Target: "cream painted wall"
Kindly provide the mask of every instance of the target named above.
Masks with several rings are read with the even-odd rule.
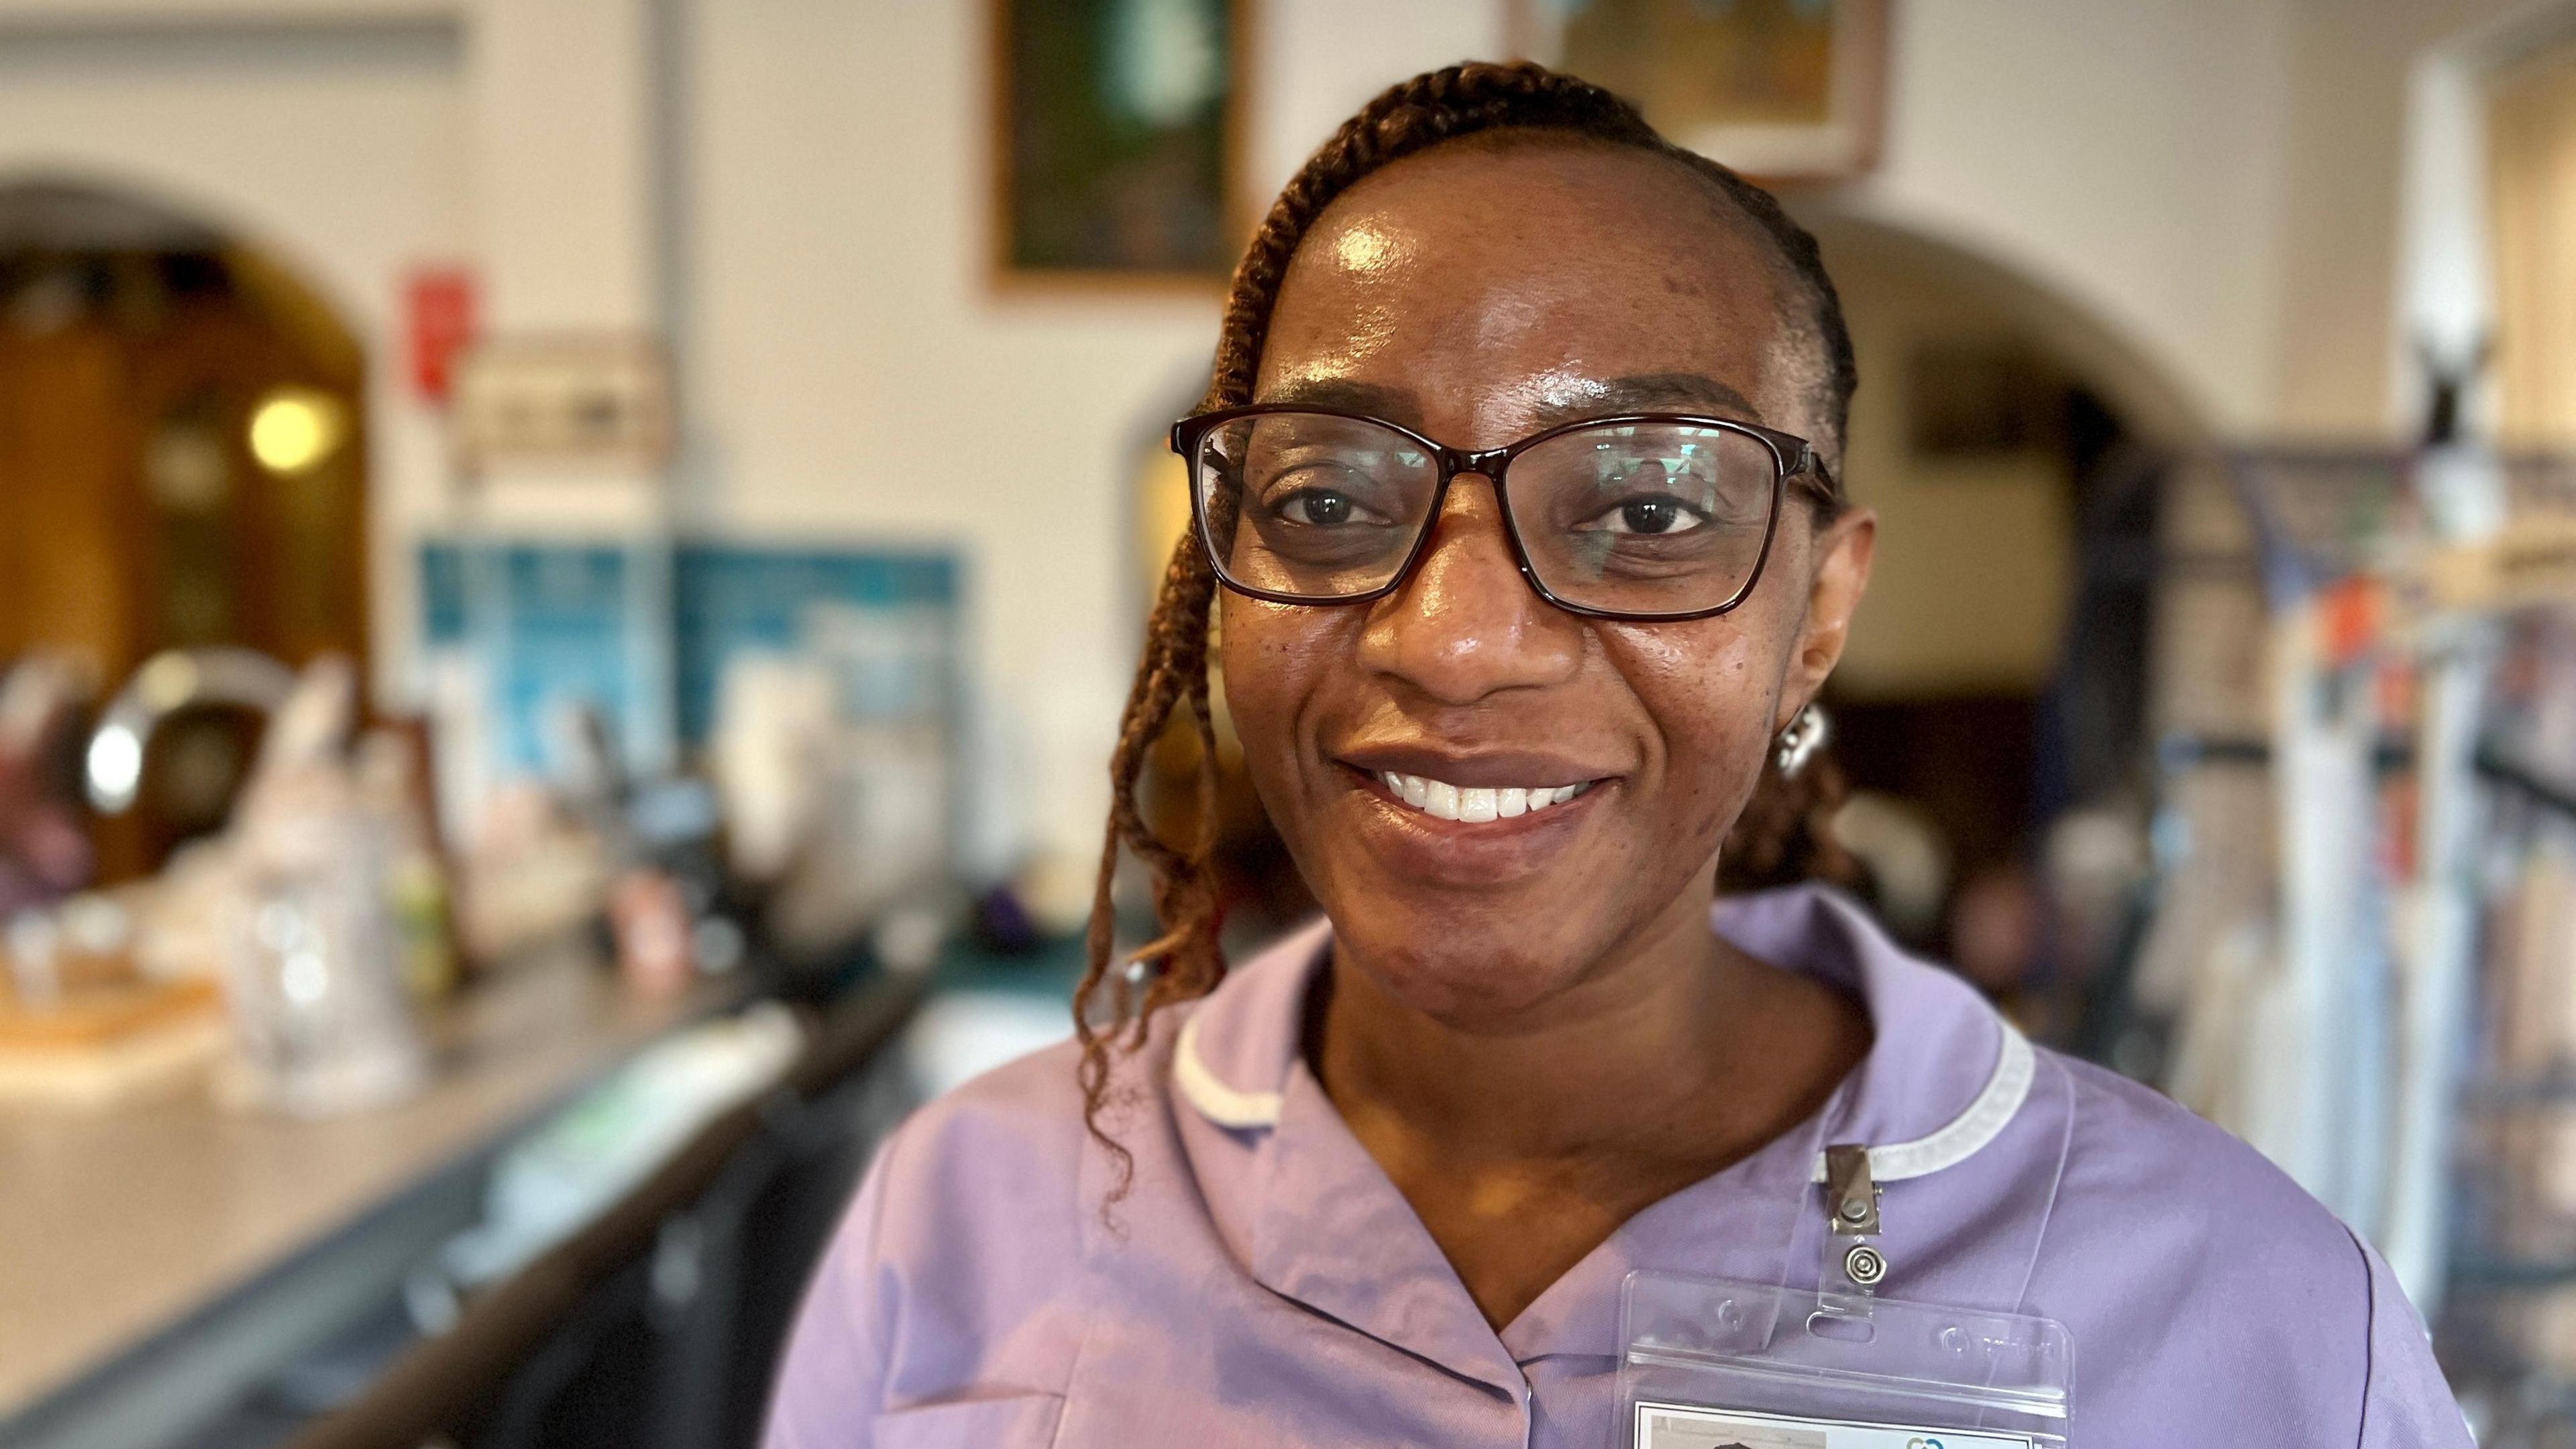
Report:
[[[2396,325],[2410,73],[2428,55],[2568,9],[2564,0],[1923,0],[1898,6],[1889,140],[1883,166],[1868,182],[1836,191],[1828,204],[1962,246],[2020,271],[2097,316],[2191,397],[2210,432],[2230,436],[2402,437],[2413,425],[2416,402],[2401,364],[2410,342]]]
[[[2229,431],[2260,430],[2267,414],[2277,336],[2277,204],[2284,160],[2290,30],[2285,0],[1921,0],[1896,7],[1888,138],[1882,166],[1870,179],[1835,193],[1833,205],[1955,245],[2021,272],[2097,317],[2174,382],[2209,426]]]
[[[477,259],[484,286],[488,327],[514,333],[652,328],[659,324],[654,229],[653,68],[648,0],[477,0],[467,26],[470,146],[481,207]]]
[[[1094,853],[1108,798],[1105,765],[1141,631],[1126,490],[1129,467],[1203,384],[1217,323],[1218,289],[1185,295],[996,293],[988,278],[985,6],[888,0],[703,0],[693,7],[692,348],[686,379],[702,453],[688,468],[689,513],[747,535],[895,538],[956,545],[968,560],[979,690],[997,737],[985,766],[1015,798],[1026,845],[1080,855]],[[1307,0],[1263,6],[1249,152],[1263,201],[1341,117],[1391,78],[1500,46],[1500,7]]]

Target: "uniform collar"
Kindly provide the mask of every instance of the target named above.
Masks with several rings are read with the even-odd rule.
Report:
[[[1299,1058],[1303,1004],[1314,975],[1329,959],[1330,922],[1319,919],[1297,930],[1232,971],[1182,1024],[1174,1047],[1173,1088],[1209,1122],[1232,1130],[1264,1130],[1279,1125],[1290,1068]]]
[[[1861,998],[1876,1029],[1873,1048],[1861,1067],[1842,1138],[1878,1148],[1877,1177],[1897,1181],[1955,1164],[1996,1135],[2026,1094],[2030,1072],[2028,1045],[1957,976],[1907,955],[1850,899],[1823,886],[1806,885],[1723,899],[1711,909],[1715,932],[1757,958],[1816,976]],[[1303,1003],[1313,975],[1328,959],[1329,922],[1318,920],[1290,934],[1230,976],[1183,1024],[1175,1047],[1173,1087],[1203,1118],[1229,1130],[1264,1130],[1279,1125],[1292,1069],[1298,1064]]]
[[[2025,1100],[2036,1066],[2028,1041],[1957,975],[1908,955],[1852,899],[1823,886],[1805,886],[1728,899],[1712,910],[1716,932],[1755,957],[1817,976],[1861,998],[1873,1025],[1873,1045],[1842,1094],[1828,1141],[1870,1146],[1874,1179],[1882,1183],[1929,1175],[1964,1161],[1999,1135]],[[1811,1180],[1823,1181],[1820,1162]]]
[[[1629,1268],[1647,1266],[1719,1276],[1770,1277],[1785,1270],[1788,1243],[1824,1144],[1867,1143],[1883,1182],[1955,1165],[2003,1130],[2029,1086],[2029,1047],[1958,977],[1908,956],[1852,901],[1823,887],[1803,886],[1721,900],[1712,910],[1713,930],[1751,955],[1834,984],[1861,999],[1875,1027],[1871,1051],[1819,1115],[1741,1162],[1638,1213],[1496,1338],[1410,1207],[1351,1133],[1301,1058],[1300,1037],[1308,986],[1329,959],[1329,924],[1316,921],[1235,970],[1182,1024],[1172,1053],[1172,1092],[1215,1131],[1189,1134],[1198,1172],[1252,1173],[1245,1222],[1230,1225],[1254,1276],[1274,1291],[1466,1377],[1517,1393],[1517,1361],[1560,1352],[1614,1354],[1617,1287]]]

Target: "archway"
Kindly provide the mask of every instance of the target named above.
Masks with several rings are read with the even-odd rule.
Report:
[[[126,190],[40,176],[0,185],[0,661],[46,653],[104,694],[160,649],[243,645],[296,665],[326,651],[366,658],[368,545],[363,351],[339,315],[281,264],[201,221]],[[177,723],[156,753],[136,817],[99,823],[99,874],[110,881],[152,869],[175,841],[214,825],[248,761],[249,722],[215,717]]]
[[[2085,307],[2011,265],[1917,230],[1823,204],[1797,201],[1791,209],[1817,237],[1848,306],[1858,291],[1862,307],[1874,306],[1876,294],[1893,284],[1952,300],[1957,313],[1979,317],[1998,331],[2027,340],[2061,363],[2114,409],[2139,440],[2163,450],[2183,453],[2212,443],[2213,428],[2182,386],[2116,330]]]
[[[2132,860],[2144,858],[2154,636],[2166,461],[2205,450],[2210,434],[2181,389],[2106,324],[2013,269],[1943,242],[1846,213],[1804,208],[1840,290],[1862,368],[1844,471],[1854,495],[1881,514],[1877,576],[1829,698],[1841,728],[1838,756],[1865,803],[1844,813],[1842,831],[1880,866],[1880,906],[1893,925],[1995,991],[2023,996],[2037,1016],[2076,997],[2075,984],[2108,951],[2110,923],[2070,919],[2070,901],[2089,887],[2066,879],[2065,822],[2077,820],[2083,846],[2123,840]]]

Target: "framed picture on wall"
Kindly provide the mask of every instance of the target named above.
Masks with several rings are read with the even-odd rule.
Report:
[[[1004,285],[1068,283],[1223,284],[1242,243],[1240,188],[1246,41],[1251,0],[990,0],[993,47],[996,275]]]
[[[1874,165],[1882,133],[1889,0],[1510,0],[1513,39],[1518,52],[1583,77],[1638,104],[1667,136],[1755,178],[1776,181],[1835,179],[1857,175]]]

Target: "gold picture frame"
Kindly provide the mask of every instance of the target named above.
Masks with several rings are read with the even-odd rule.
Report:
[[[1635,102],[1666,136],[1766,183],[1844,180],[1871,170],[1878,158],[1884,126],[1890,0],[1510,0],[1509,35],[1515,53],[1570,71]]]

